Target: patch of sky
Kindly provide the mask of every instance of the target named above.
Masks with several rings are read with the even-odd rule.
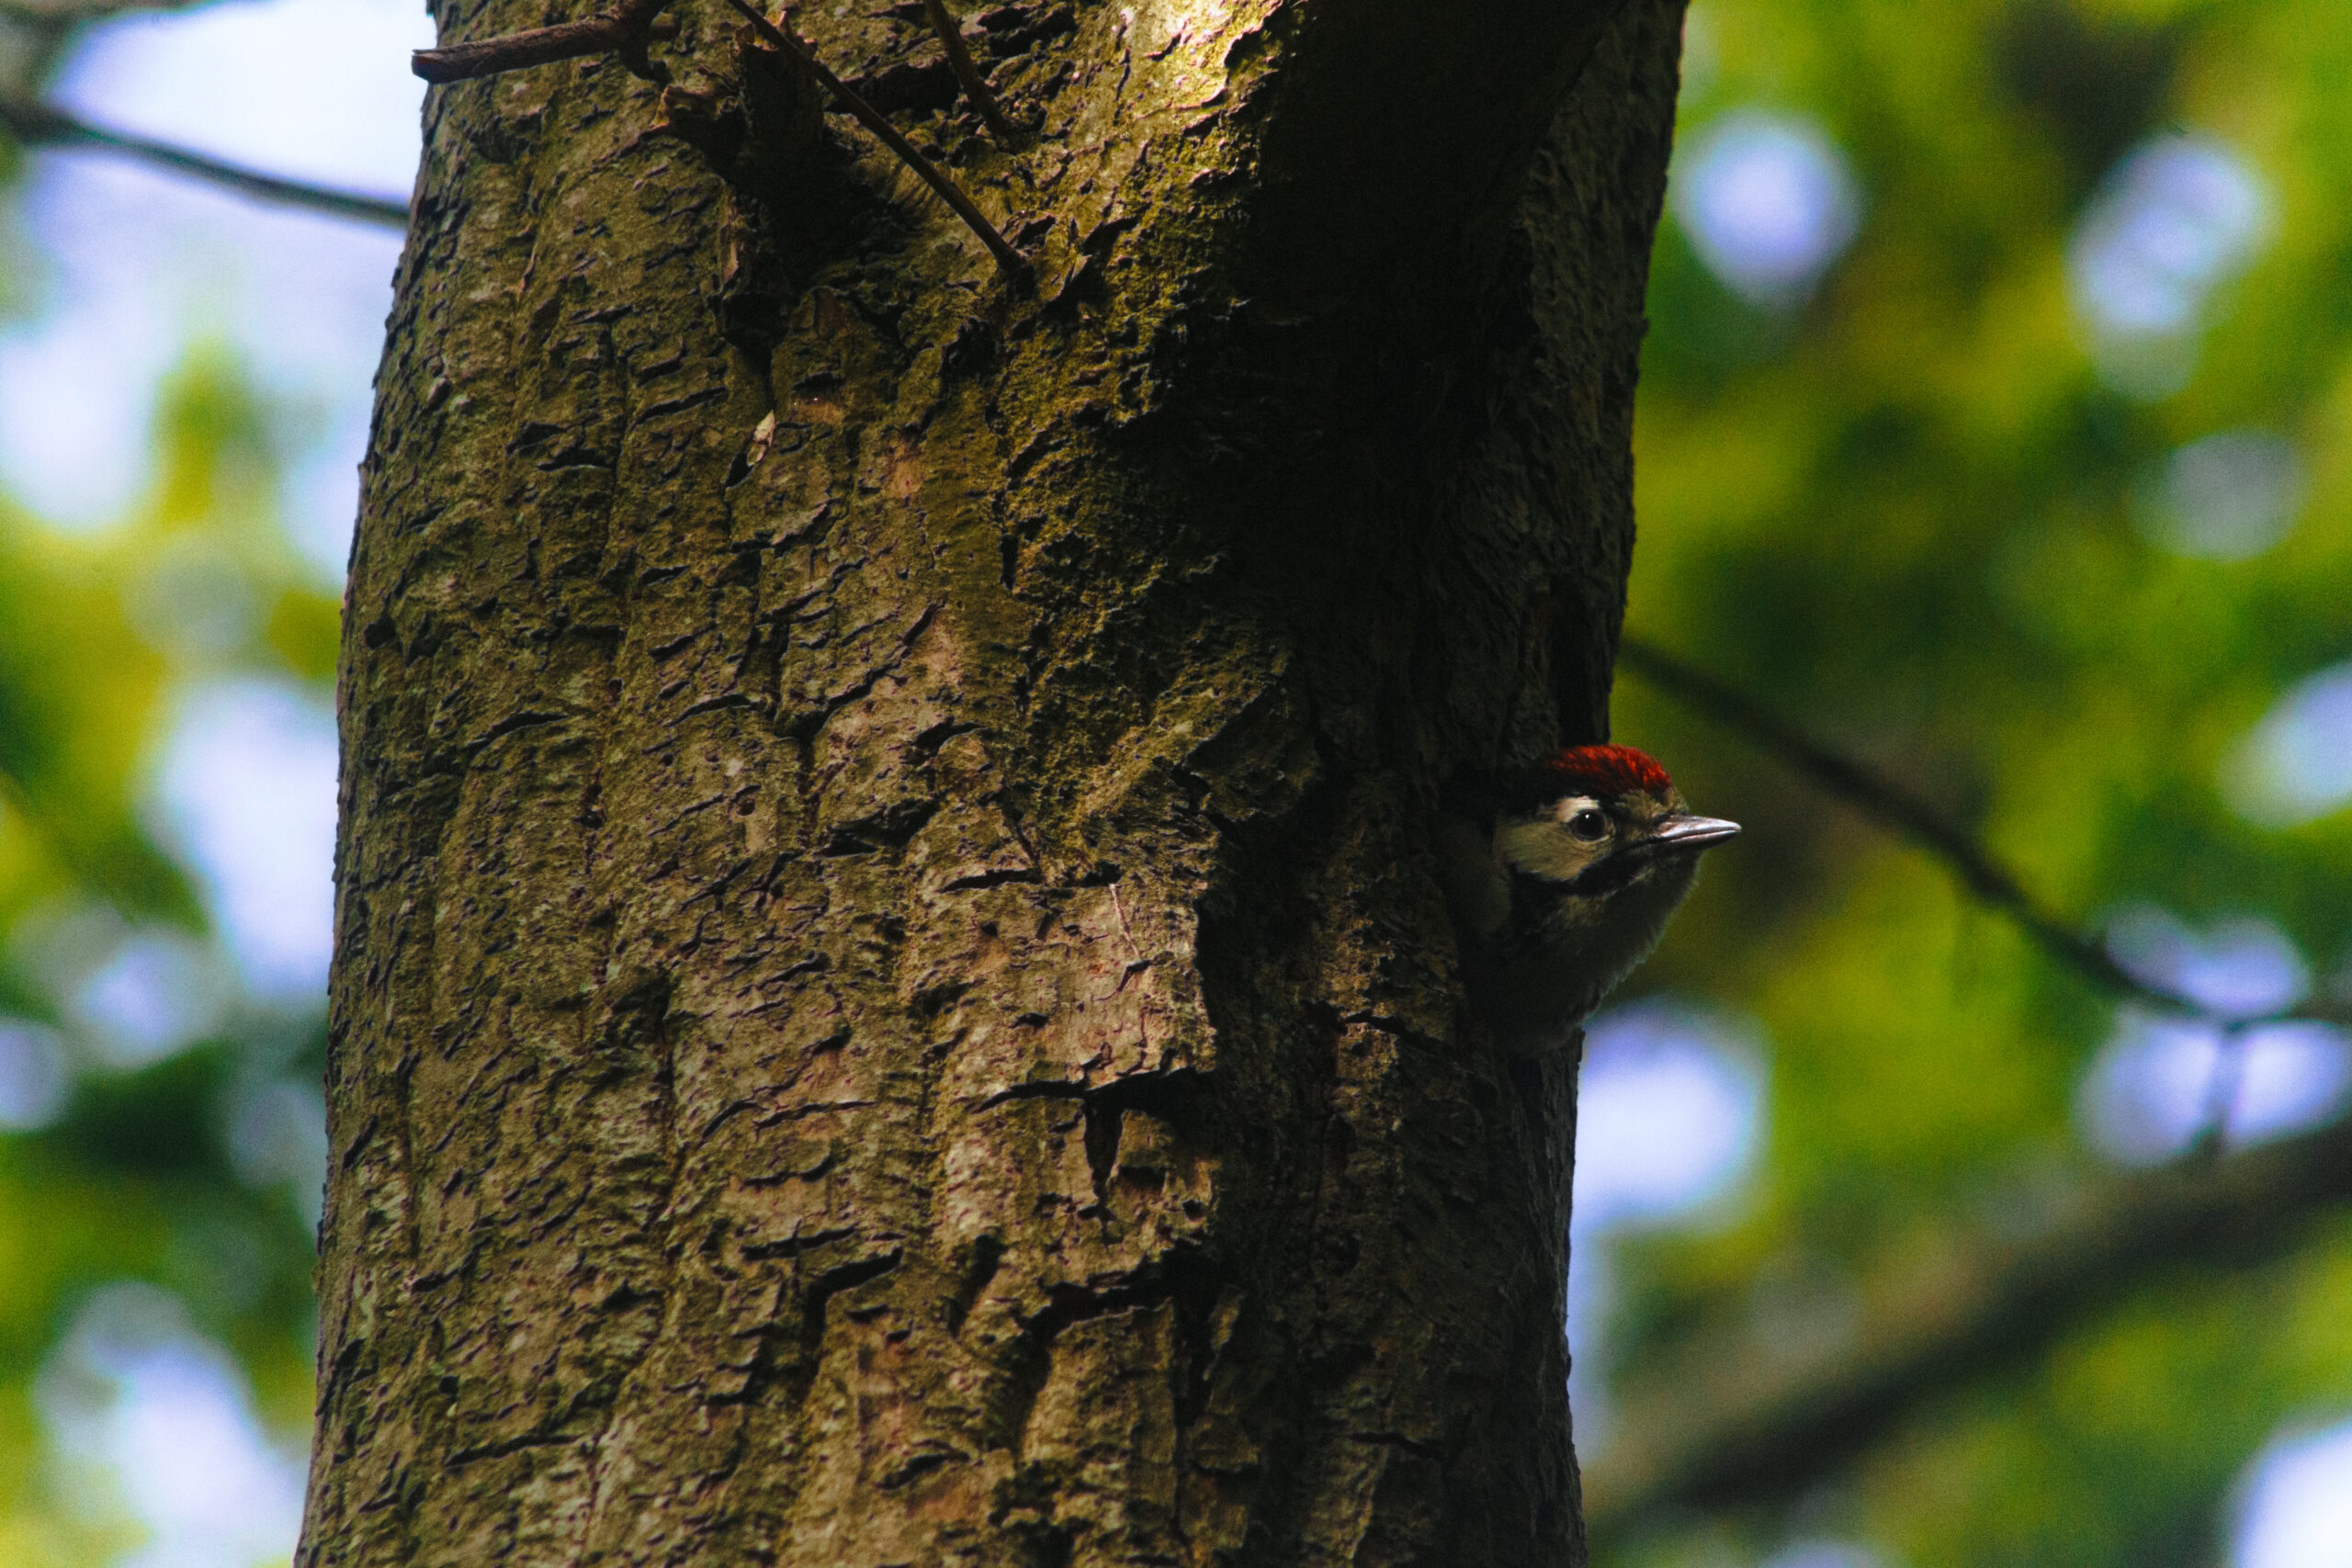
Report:
[[[2236,561],[2258,555],[2280,541],[2292,527],[2305,498],[2307,479],[2295,446],[2278,434],[2257,430],[2233,430],[2210,435],[2176,449],[2140,486],[2133,499],[2133,522],[2149,542],[2173,554],[2201,558]]]
[[[211,155],[286,176],[397,196],[408,189],[415,174],[424,86],[409,70],[409,51],[435,42],[435,28],[421,0],[263,0],[126,17],[95,29],[68,62],[52,89],[52,98],[69,110],[111,129],[189,146]]]
[[[333,713],[325,698],[287,682],[249,677],[198,688],[182,704],[163,751],[155,791],[158,832],[189,864],[249,995],[268,1006],[308,1010],[322,998],[333,940],[333,868],[338,754]]]
[[[2352,1420],[2323,1429],[2290,1430],[2278,1437],[2258,1455],[2241,1482],[2230,1559],[2233,1568],[2352,1568]]]
[[[2264,827],[2287,829],[2333,814],[2352,802],[2352,660],[2320,671],[2290,689],[2224,760],[2220,786],[2239,815]]]
[[[2266,185],[2236,153],[2208,135],[2170,133],[2146,141],[2119,162],[2097,189],[2075,229],[2067,257],[2075,306],[2087,328],[2095,360],[2105,380],[2128,395],[2154,400],[2185,386],[2195,364],[2197,339],[2211,293],[2246,268],[2272,230],[2273,202]]]
[[[33,311],[0,333],[0,480],[37,512],[62,525],[96,525],[121,514],[147,480],[146,437],[158,382],[194,340],[224,340],[283,411],[293,446],[285,498],[292,536],[323,573],[338,577],[345,561],[370,395],[401,238],[389,230],[264,204],[92,152],[38,152],[16,193],[17,228],[30,238],[41,280]],[[408,51],[433,41],[432,21],[412,0],[268,0],[127,17],[92,28],[59,76],[54,96],[82,117],[277,173],[351,188],[403,192],[413,180],[423,85],[407,72]]]
[[[1844,253],[1859,231],[1861,200],[1844,155],[1813,121],[1792,115],[1744,108],[1719,117],[1702,129],[1689,156],[1678,159],[1669,187],[1673,213],[1704,265],[1732,291],[1765,309],[1784,310],[1802,302],[1829,266]]]
[[[1589,1023],[1579,1085],[1568,1303],[1572,1398],[1580,1448],[1589,1455],[1605,1434],[1604,1331],[1610,1296],[1609,1237],[1627,1231],[1704,1219],[1711,1208],[1719,1211],[1755,1164],[1764,1094],[1763,1054],[1752,1031],[1736,1020],[1667,997],[1610,1009]]]
[[[302,1451],[265,1430],[253,1407],[249,1387],[232,1358],[194,1330],[179,1300],[151,1285],[125,1282],[102,1287],[86,1301],[38,1376],[34,1395],[58,1459],[101,1483],[74,1490],[91,1506],[107,1497],[147,1536],[143,1544],[118,1561],[118,1568],[243,1568],[289,1555],[300,1527],[303,1478]]]
[[[2314,1022],[2288,1021],[2229,1030],[2221,1025],[2126,1007],[2084,1078],[2077,1099],[2078,1119],[2092,1145],[2120,1163],[2140,1167],[2177,1157],[2219,1121],[2225,1145],[2242,1146],[2310,1129],[2340,1115],[2352,1095],[2352,1043],[2340,1032]],[[2312,976],[2300,951],[2272,922],[2254,917],[2225,918],[2200,932],[2165,910],[2139,905],[2122,911],[2109,927],[2109,952],[2133,975],[2196,999],[2222,1019],[2251,1019],[2291,1006],[2308,993]]]

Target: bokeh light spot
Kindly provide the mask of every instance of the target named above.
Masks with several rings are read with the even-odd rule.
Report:
[[[2178,1156],[2211,1126],[2217,1105],[2225,1108],[2224,1145],[2236,1148],[2313,1128],[2342,1113],[2352,1088],[2352,1044],[2342,1032],[2314,1022],[2288,1022],[2246,1029],[2231,1043],[2216,1026],[2128,1011],[2086,1075],[2078,1113],[2093,1145],[2125,1166],[2145,1166]]]
[[[1723,117],[1707,129],[1691,158],[1677,170],[1670,188],[1674,212],[1702,261],[1728,288],[1755,303],[1777,309],[1797,302],[1851,242],[1859,228],[1860,201],[1842,154],[1815,125],[1794,117],[1746,109]]]
[[[2207,137],[2166,136],[2144,144],[2121,162],[2096,193],[2076,232],[2070,258],[2079,307],[2101,327],[2127,333],[2170,333],[2189,328],[2211,289],[2249,261],[2268,225],[2269,199],[2260,182],[2232,151]]]
[[[2128,394],[2150,398],[2166,395],[2184,385],[2194,360],[2193,335],[2211,291],[2245,269],[2269,231],[2272,203],[2265,185],[2234,152],[2209,136],[2167,134],[2146,141],[2117,164],[2095,193],[2075,231],[2069,249],[2069,276],[2076,309],[2092,333],[2094,353],[2108,381]]]
[[[2292,827],[2333,813],[2352,801],[2352,660],[2316,672],[2288,691],[2225,761],[2221,786],[2235,809],[2249,820],[2272,828]]]
[[[36,1129],[51,1122],[63,1109],[71,1085],[71,1076],[62,1042],[54,1031],[24,1019],[0,1019],[0,1130],[15,1132]]]
[[[2324,1430],[2276,1438],[2255,1461],[2244,1488],[2233,1551],[2233,1568],[2352,1568],[2352,1421]]]
[[[96,1471],[149,1538],[143,1548],[121,1561],[126,1568],[239,1568],[288,1556],[300,1528],[303,1473],[300,1454],[274,1442],[256,1419],[244,1377],[226,1354],[193,1331],[177,1299],[151,1286],[126,1282],[102,1288],[86,1302],[39,1378],[37,1397],[55,1447],[68,1461]]]
[[[1614,1230],[1668,1224],[1727,1197],[1755,1163],[1764,1090],[1761,1054],[1751,1030],[1724,1015],[1670,998],[1650,998],[1604,1011],[1589,1023],[1579,1082],[1568,1299],[1572,1401],[1580,1449],[1589,1458],[1606,1438],[1607,1417],[1603,1335],[1611,1292],[1608,1236]]]
[[[2138,498],[2133,517],[2143,535],[2158,547],[2179,556],[2236,561],[2256,556],[2279,541],[2291,527],[2305,496],[2303,466],[2292,444],[2276,434],[2258,431],[2230,431],[2205,437],[2174,451]]]
[[[2214,921],[2202,935],[2171,912],[2151,904],[2134,904],[2122,908],[2108,922],[2105,943],[2117,962],[2138,978],[2185,996],[2224,1017],[2251,1018],[2276,1011],[2301,998],[2310,987],[2310,970],[2292,941],[2272,922],[2257,916],[2228,916]]]
[[[221,1024],[233,999],[234,986],[206,945],[177,931],[145,930],[131,934],[80,985],[65,1010],[100,1059],[118,1069],[135,1069],[160,1060],[208,1035]]]
[[[2265,1024],[2229,1034],[2221,1025],[2126,1008],[2083,1081],[2077,1112],[2092,1145],[2120,1163],[2143,1166],[2179,1156],[2221,1116],[2225,1144],[2240,1146],[2312,1128],[2340,1113],[2352,1089],[2352,1040],[2323,1024],[2295,1021]],[[2225,917],[2200,933],[2166,910],[2141,904],[2122,910],[2108,926],[2108,948],[2120,964],[2137,976],[2190,998],[2222,1018],[2251,1019],[2291,1006],[2309,991],[2312,975],[2301,953],[2275,923],[2252,916]]]
[[[1745,1032],[1711,1013],[1670,1002],[1650,1001],[1608,1011],[1589,1024],[1580,1080],[1574,1200],[1578,1226],[1611,1226],[1670,1220],[1724,1194],[1753,1160],[1762,1087],[1756,1052]]]

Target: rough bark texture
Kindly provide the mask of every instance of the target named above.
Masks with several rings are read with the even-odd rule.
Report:
[[[707,9],[684,15],[672,109],[696,143],[654,135],[655,89],[593,60],[436,90],[385,367],[345,621],[344,813],[317,1439],[305,1563],[1546,1563],[1581,1558],[1561,1329],[1573,1064],[1508,1069],[1463,1011],[1423,824],[1443,773],[1599,733],[1631,541],[1630,423],[1645,271],[1668,152],[1679,8],[1669,0],[1032,4],[982,16],[975,49],[1034,139],[1007,151],[946,99],[920,6],[810,8],[799,23],[836,69],[866,81],[1038,261],[1035,288],[1014,288],[899,167],[846,126],[728,141],[729,103],[792,97]],[[442,6],[450,39],[552,20],[519,0]]]

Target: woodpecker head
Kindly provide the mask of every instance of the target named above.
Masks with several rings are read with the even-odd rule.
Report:
[[[1695,877],[1700,852],[1737,833],[1736,823],[1692,814],[1661,766],[1634,748],[1599,745],[1566,749],[1532,766],[1492,777],[1458,780],[1447,790],[1438,839],[1466,987],[1506,1051],[1532,1055],[1556,1049],[1656,944]]]

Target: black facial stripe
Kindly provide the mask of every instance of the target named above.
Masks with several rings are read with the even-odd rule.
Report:
[[[1616,891],[1627,886],[1646,869],[1652,858],[1647,846],[1637,842],[1623,847],[1600,860],[1561,887],[1563,892],[1578,896],[1596,896]]]
[[[1624,887],[1642,874],[1652,857],[1631,848],[1610,855],[1572,879],[1559,880],[1516,869],[1510,874],[1510,930],[1521,934],[1531,932],[1546,920],[1566,897],[1601,897]]]
[[[1645,873],[1662,853],[1674,852],[1676,845],[1638,840],[1604,856],[1571,880],[1552,879],[1517,869],[1512,874],[1513,925],[1520,925],[1519,912],[1523,904],[1544,906],[1563,897],[1601,896],[1623,889]]]

